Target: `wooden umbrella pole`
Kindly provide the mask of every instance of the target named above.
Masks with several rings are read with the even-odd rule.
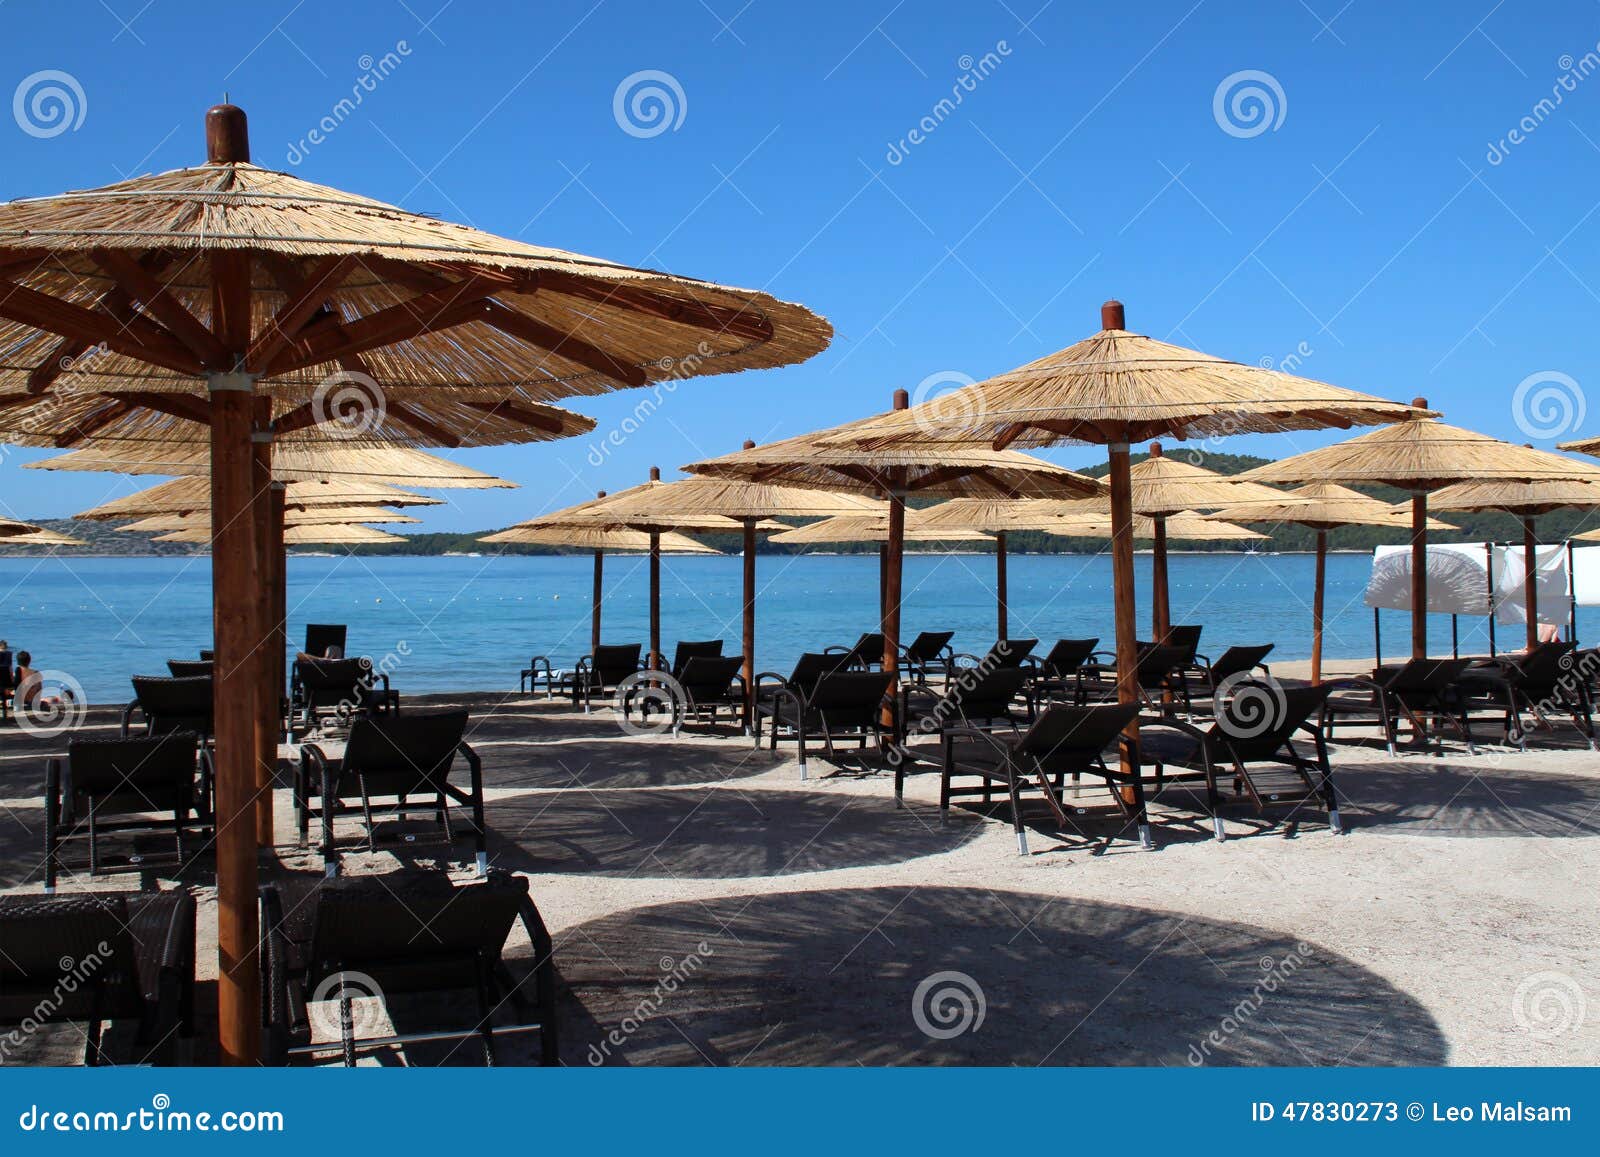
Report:
[[[878,616],[880,623],[885,612],[887,593],[888,553],[887,542],[879,545],[878,552],[879,569],[878,580],[879,605]]]
[[[252,511],[252,388],[248,375],[226,373],[210,379],[212,564],[214,616],[214,704],[218,954],[218,1011],[220,1058],[225,1064],[248,1065],[259,1061],[260,981],[258,951],[257,842],[255,825],[257,680],[253,654],[260,651],[253,593],[259,580],[256,531]]]
[[[649,623],[650,639],[648,665],[651,669],[661,670],[660,605],[660,584],[661,578],[660,563],[660,534],[658,529],[652,529],[649,533]],[[660,467],[651,466],[648,479],[652,482],[660,482]]]
[[[213,616],[214,620],[214,803],[216,830],[219,1060],[230,1065],[259,1064],[261,1023],[257,848],[254,819],[258,670],[251,658],[260,641],[257,591],[260,571],[251,498],[253,479],[254,378],[241,370],[251,339],[252,260],[248,251],[227,248],[211,255],[213,334],[235,360],[230,372],[209,372]],[[250,161],[246,122],[243,110],[223,104],[208,111],[206,122],[208,163],[223,165]]]
[[[1527,622],[1526,645],[1530,651],[1539,643],[1539,626],[1537,614],[1537,540],[1535,532],[1535,517],[1526,513],[1521,519],[1524,543],[1524,572],[1525,610]]]
[[[1328,532],[1324,529],[1317,529],[1315,533],[1315,571],[1313,605],[1313,634],[1310,678],[1313,685],[1320,684],[1323,636],[1326,559]]]
[[[657,671],[663,668],[661,645],[661,560],[659,531],[653,530],[649,533],[649,620],[650,646],[649,667]]]
[[[1153,528],[1152,569],[1152,639],[1165,642],[1170,628],[1170,609],[1168,591],[1167,545],[1167,530],[1165,516],[1157,515],[1152,518]]]
[[[1132,496],[1128,443],[1109,443],[1109,473],[1112,532],[1113,585],[1117,667],[1118,702],[1137,703],[1139,696],[1136,678],[1137,655]],[[1121,772],[1127,776],[1139,775],[1139,768],[1130,756],[1138,738],[1137,718],[1128,724],[1124,733],[1128,740],[1121,755]],[[1133,800],[1131,788],[1123,788],[1123,798],[1131,804]]]
[[[600,646],[602,613],[604,556],[604,551],[597,547],[594,552],[591,621],[591,653]],[[601,489],[597,494],[597,498],[604,498],[607,492]]]
[[[756,518],[747,517],[743,519],[742,592],[742,624],[741,643],[743,660],[742,673],[745,685],[745,727],[748,732],[754,725],[755,679],[754,654],[755,642],[756,560]]]
[[[890,676],[882,722],[897,737],[894,704],[898,702],[898,684],[897,680],[903,577],[903,558],[906,504],[906,470],[902,467],[889,470],[888,518],[882,628],[884,652],[882,670]],[[900,388],[893,394],[893,410],[900,411],[909,408],[909,393]]]
[[[255,425],[252,434],[252,474],[251,515],[256,537],[259,581],[250,588],[256,601],[257,636],[252,647],[251,660],[256,708],[255,763],[256,804],[254,813],[257,847],[268,848],[274,844],[273,815],[273,788],[276,775],[279,730],[278,717],[279,695],[271,682],[277,665],[273,659],[272,645],[276,637],[273,616],[276,583],[273,575],[282,562],[280,545],[272,540],[272,444],[270,400],[262,396],[255,397]]]
[[[997,639],[1001,642],[1005,642],[1009,639],[1008,626],[1008,595],[1007,540],[1005,532],[998,532],[995,537],[997,605],[998,628]]]
[[[274,564],[272,572],[273,588],[272,614],[271,665],[273,691],[275,698],[275,724],[281,722],[284,698],[287,692],[287,560],[285,544],[286,488],[284,482],[272,482],[270,494],[270,531],[269,544]]]
[[[1427,495],[1426,491],[1416,491],[1412,497],[1411,550],[1411,562],[1412,658],[1425,658],[1427,654],[1427,566],[1426,543]]]

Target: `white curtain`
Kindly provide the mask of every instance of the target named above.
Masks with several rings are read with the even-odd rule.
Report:
[[[1535,547],[1537,613],[1539,623],[1561,627],[1568,623],[1573,603],[1565,544]],[[1524,549],[1519,546],[1495,546],[1494,550],[1495,568],[1495,613],[1497,622],[1511,625],[1526,624]]]

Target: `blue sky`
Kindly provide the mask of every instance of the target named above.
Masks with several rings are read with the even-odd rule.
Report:
[[[375,0],[371,3],[207,5],[117,0],[75,5],[13,0],[0,11],[9,45],[4,88],[46,69],[69,73],[83,90],[81,125],[50,137],[0,128],[0,196],[38,195],[201,160],[201,113],[226,93],[249,112],[256,162],[516,238],[766,290],[826,314],[838,331],[829,351],[798,368],[689,382],[598,468],[588,440],[462,453],[464,460],[522,483],[520,491],[456,495],[423,528],[464,530],[501,525],[714,453],[851,419],[886,407],[892,390],[942,374],[984,377],[1062,347],[1096,329],[1102,299],[1125,299],[1131,328],[1246,362],[1295,358],[1304,374],[1398,399],[1423,394],[1453,422],[1540,445],[1600,430],[1582,391],[1600,378],[1594,343],[1600,290],[1600,54],[1600,6],[1586,0],[1539,4],[1536,17],[1494,1],[1392,4],[1375,0],[1111,5],[1015,0],[933,4],[882,0],[487,3]],[[18,471],[36,452],[12,451],[0,467],[0,508],[22,516],[60,516],[133,487],[127,480]],[[623,125],[613,111],[619,85],[647,70],[670,76],[673,127]],[[386,53],[397,62],[321,144],[306,136]],[[1221,449],[1281,456],[1343,435],[1231,438]],[[1533,374],[1571,404],[1517,421],[1517,387]],[[612,429],[639,399],[624,393],[572,404]],[[1270,126],[1229,109],[1240,86],[1266,94]],[[1098,461],[1096,448],[1064,448],[1045,455],[1072,466]],[[926,116],[934,126],[915,144],[908,135]]]

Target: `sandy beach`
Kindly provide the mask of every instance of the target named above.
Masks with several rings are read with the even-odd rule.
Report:
[[[903,810],[873,753],[832,765],[814,757],[803,783],[789,741],[772,754],[736,734],[624,735],[610,707],[585,715],[559,700],[474,693],[408,698],[407,709],[461,704],[474,713],[468,738],[484,760],[491,863],[525,875],[552,934],[561,981],[561,1052],[565,1064],[1577,1065],[1600,1058],[1600,1017],[1584,1005],[1600,987],[1593,880],[1600,865],[1600,762],[1571,727],[1536,733],[1528,753],[1487,744],[1475,757],[1448,743],[1443,758],[1411,749],[1392,759],[1378,742],[1339,742],[1333,756],[1348,834],[1332,835],[1319,813],[1288,826],[1233,806],[1220,844],[1194,798],[1170,788],[1154,806],[1156,851],[1140,851],[1100,787],[1083,787],[1078,832],[1056,833],[1041,808],[1031,814],[1030,855],[1018,857],[1006,808],[959,808],[940,826],[937,773],[910,775]],[[40,890],[42,764],[65,743],[9,733],[0,762],[0,882],[8,893]],[[467,879],[470,843],[447,850],[419,823],[415,842],[366,855],[355,823],[340,824],[347,873],[451,863]],[[280,862],[263,877],[317,873],[317,858],[295,848],[290,794],[283,778],[275,799]],[[11,1063],[66,1063],[82,1048],[81,1035],[66,1025],[40,1034]],[[422,1046],[367,1057],[366,1064],[478,1063],[473,1050]],[[215,979],[214,889],[202,884],[198,965],[202,982]],[[215,1014],[212,983],[201,984],[201,1043]],[[103,708],[90,713],[86,734],[111,734],[116,720]],[[136,873],[95,879],[94,890],[137,888]],[[436,1010],[393,999],[395,1023]],[[361,1016],[383,1018],[376,1001],[361,1001]]]

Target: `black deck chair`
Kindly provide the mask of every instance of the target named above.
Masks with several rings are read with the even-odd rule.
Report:
[[[1135,667],[1135,684],[1141,700],[1151,710],[1168,711],[1163,697],[1167,691],[1182,699],[1185,711],[1191,706],[1182,672],[1184,668],[1184,648],[1166,644],[1140,642]],[[1114,660],[1108,668],[1097,674],[1093,681],[1085,680],[1085,696],[1115,700],[1118,690]]]
[[[1428,729],[1423,716],[1433,717],[1437,752],[1443,754],[1442,722],[1447,721],[1464,742],[1470,754],[1476,752],[1460,678],[1473,663],[1472,659],[1412,659],[1400,665],[1375,669],[1370,679],[1344,678],[1332,681],[1335,693],[1329,697],[1321,715],[1324,734],[1330,740],[1334,739],[1336,724],[1366,717],[1380,725],[1390,754],[1396,754],[1400,719],[1410,722],[1415,736],[1426,748]]]
[[[1033,690],[1036,700],[1059,700],[1076,704],[1085,703],[1087,696],[1085,678],[1097,678],[1102,664],[1109,661],[1114,664],[1114,656],[1096,649],[1100,641],[1097,637],[1084,639],[1059,639],[1047,654],[1033,661]]]
[[[496,1040],[538,1031],[542,1064],[559,1064],[555,974],[552,939],[528,892],[528,879],[496,870],[477,883],[453,883],[443,872],[415,871],[306,883],[301,879],[262,887],[262,937],[265,966],[266,1053],[269,1063],[286,1064],[292,1059],[340,1052],[346,1066],[355,1065],[358,1052],[417,1043],[479,1041],[486,1066],[496,1064]],[[450,993],[472,991],[476,999],[475,1019],[380,1037],[357,1038],[350,1003],[355,998],[413,993]],[[512,927],[520,918],[534,953],[531,977],[516,979],[502,957]],[[312,1042],[312,1005],[319,1000],[337,1001],[340,1040]],[[509,1005],[512,1023],[495,1023],[497,1012]]]
[[[199,659],[205,661],[214,661],[215,655],[214,649],[206,648],[199,649]]]
[[[868,670],[874,667],[881,666],[885,650],[884,634],[875,632],[863,632],[851,647],[833,646],[825,648],[825,654],[841,656],[845,667],[854,670]]]
[[[168,834],[174,839],[177,866],[180,870],[190,862],[185,837],[210,828],[212,761],[196,733],[184,731],[132,738],[77,738],[70,740],[65,758],[51,757],[46,764],[45,811],[45,892],[53,894],[68,845],[88,843],[88,873],[93,877],[105,869],[100,843],[105,836]],[[132,854],[117,866],[141,872],[157,865],[140,854]]]
[[[0,650],[0,720],[9,717],[15,686],[15,672],[13,654],[10,650]]]
[[[206,659],[189,660],[175,659],[168,659],[167,664],[171,677],[178,678],[211,677],[214,672],[214,660]]]
[[[913,735],[936,736],[951,728],[1006,728],[1015,733],[1020,722],[1033,720],[1033,703],[1028,685],[1029,671],[1020,667],[960,668],[938,692],[925,685],[911,684],[902,685],[897,715],[898,729],[895,765],[897,806],[901,798],[907,765],[915,755],[907,745]],[[1023,700],[1020,716],[1017,700]]]
[[[1275,649],[1275,644],[1231,646],[1213,661],[1202,655],[1196,655],[1192,664],[1180,670],[1187,689],[1191,687],[1205,697],[1214,699],[1220,687],[1244,679],[1271,678],[1270,668],[1263,660]]]
[[[1161,641],[1167,645],[1179,648],[1183,652],[1184,665],[1193,664],[1198,656],[1198,650],[1203,630],[1202,625],[1171,625]]]
[[[1094,775],[1106,781],[1118,810],[1137,824],[1141,845],[1152,846],[1140,775],[1123,776],[1119,763],[1107,764],[1104,752],[1119,742],[1121,732],[1139,711],[1138,704],[1110,704],[1087,706],[1055,704],[1045,709],[1024,733],[1008,734],[984,728],[954,727],[944,731],[940,806],[942,823],[946,821],[953,798],[979,796],[984,804],[991,802],[995,784],[1003,785],[1009,793],[1019,856],[1029,854],[1020,792],[1031,783],[1037,784],[1060,828],[1071,826],[1064,795],[1066,776]],[[952,781],[955,776],[977,776],[982,782],[973,786],[956,786]],[[1134,801],[1125,801],[1120,788],[1129,787]]]
[[[1469,710],[1484,705],[1502,712],[1505,740],[1526,749],[1527,729],[1522,716],[1531,714],[1535,724],[1549,726],[1549,714],[1565,711],[1593,750],[1596,746],[1588,671],[1579,666],[1581,657],[1573,642],[1553,641],[1539,644],[1519,655],[1507,655],[1473,665],[1463,672],[1458,683]]]
[[[579,660],[573,674],[571,694],[574,707],[581,702],[586,713],[590,710],[594,696],[608,694],[643,669],[641,661],[642,645],[637,643],[621,645],[601,645]]]
[[[0,1026],[17,1027],[52,1021],[86,1022],[84,1063],[93,1067],[109,1061],[102,1046],[105,1021],[137,1020],[134,1063],[183,1064],[194,1036],[195,942],[195,901],[186,888],[152,893],[84,893],[65,896],[0,895]]]
[[[1333,689],[1328,685],[1284,687],[1270,680],[1252,684],[1235,684],[1232,694],[1216,707],[1215,720],[1206,730],[1170,717],[1147,718],[1141,723],[1139,751],[1140,762],[1154,766],[1157,791],[1168,782],[1203,781],[1215,838],[1225,839],[1221,818],[1221,782],[1231,774],[1233,795],[1247,799],[1259,814],[1275,808],[1298,809],[1308,804],[1322,806],[1334,833],[1344,832],[1324,732],[1316,719]],[[1310,741],[1313,750],[1308,757],[1296,745],[1297,738]]]
[[[998,641],[982,656],[967,654],[957,654],[955,658],[958,664],[957,670],[964,666],[991,669],[1026,666],[1039,641],[1035,639],[1024,639],[1012,638]]]
[[[735,723],[743,721],[746,695],[745,684],[742,674],[743,656],[716,656],[691,656],[677,675],[678,690],[682,699],[675,704],[674,734],[680,732],[686,719],[702,720],[708,718],[709,726],[716,726],[721,708],[728,708]]]
[[[341,726],[356,718],[399,713],[399,692],[391,688],[387,673],[376,670],[371,659],[366,657],[329,659],[300,654],[294,664],[296,693],[292,700],[294,713],[299,716],[302,732],[312,729],[325,717],[330,716]]]
[[[210,675],[177,678],[154,676],[132,676],[135,698],[124,707],[120,732],[122,738],[129,738],[136,713],[143,719],[145,735],[157,735],[175,731],[193,731],[205,742],[214,738],[214,711],[213,680]]]
[[[901,649],[900,666],[906,678],[926,684],[932,674],[947,677],[954,667],[955,655],[950,645],[954,635],[954,631],[923,631],[909,644]]]
[[[676,645],[670,671],[674,678],[681,678],[684,668],[689,661],[695,658],[713,658],[723,656],[723,641],[719,639],[703,641],[680,641]]]
[[[765,701],[769,703],[780,693],[786,691],[804,698],[823,675],[845,670],[845,656],[836,653],[806,652],[799,656],[791,672],[787,677],[775,672],[760,672],[756,674],[755,700],[758,705]]]
[[[863,751],[870,736],[883,744],[894,737],[894,726],[883,724],[884,708],[893,704],[888,695],[895,676],[889,672],[836,670],[820,675],[803,694],[793,683],[775,689],[771,698],[756,701],[753,742],[759,749],[763,718],[771,719],[770,750],[776,750],[780,732],[786,729],[797,742],[801,779],[807,778],[807,745],[810,738],[821,738],[830,759],[836,759],[834,741],[838,738],[855,738]]]
[[[373,800],[379,796],[394,801],[381,810],[403,821],[411,812],[432,812],[446,842],[453,842],[449,808],[452,802],[470,809],[478,874],[487,872],[486,839],[481,759],[463,739],[469,716],[466,710],[423,712],[359,719],[352,727],[341,759],[332,762],[316,744],[304,744],[295,787],[295,799],[300,844],[306,844],[312,815],[321,818],[321,852],[326,876],[338,875],[339,858],[334,839],[335,817],[360,812],[365,825],[368,852],[377,851]],[[450,780],[458,755],[466,762],[469,780],[465,789]],[[350,797],[359,797],[359,806],[343,803]],[[319,798],[316,808],[310,803],[313,793]]]
[[[305,643],[302,653],[318,658],[343,658],[346,652],[348,627],[342,624],[308,624],[305,633]]]

